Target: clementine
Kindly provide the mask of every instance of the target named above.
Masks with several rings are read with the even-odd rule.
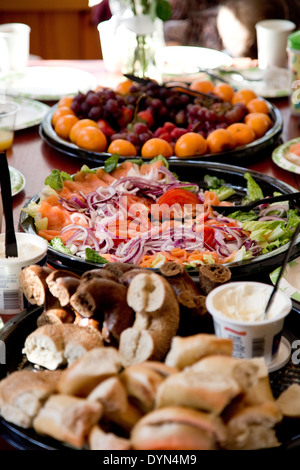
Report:
[[[236,142],[235,138],[232,133],[225,129],[214,129],[207,137],[206,140],[209,153],[220,153],[232,149],[236,146]]]
[[[201,135],[195,132],[189,132],[179,137],[175,144],[174,152],[177,157],[182,158],[194,156],[204,155],[207,150],[207,144],[205,138]]]
[[[173,149],[169,142],[161,138],[151,138],[145,142],[142,147],[141,152],[141,156],[144,158],[152,158],[161,155],[166,158],[172,157],[173,153]]]

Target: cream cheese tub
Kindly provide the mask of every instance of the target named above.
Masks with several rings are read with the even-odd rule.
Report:
[[[21,232],[17,232],[16,237],[18,249],[18,257],[13,257],[5,258],[5,234],[0,234],[0,313],[5,323],[6,317],[4,316],[9,315],[17,314],[24,310],[27,306],[25,299],[21,290],[19,282],[19,274],[24,267],[29,265],[38,264],[42,265],[46,263],[47,247],[47,242],[42,238],[35,235]]]
[[[267,364],[273,363],[277,357],[281,340],[283,327],[285,318],[290,312],[292,308],[292,303],[290,298],[283,292],[279,290],[274,297],[268,313],[267,319],[263,319],[264,311],[274,286],[258,282],[252,282],[242,281],[240,282],[231,282],[216,288],[207,295],[206,302],[207,310],[212,316],[216,335],[220,337],[229,338],[233,340],[233,356],[240,358],[264,357]]]

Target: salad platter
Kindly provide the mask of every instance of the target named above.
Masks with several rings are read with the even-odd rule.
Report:
[[[207,163],[202,161],[191,161],[177,162],[168,162],[168,168],[163,169],[167,175],[176,174],[176,184],[185,187],[197,187],[203,190],[207,189],[207,175],[222,181],[222,185],[228,187],[232,192],[229,200],[233,202],[240,202],[247,196],[248,188],[247,175],[256,183],[264,196],[270,196],[276,193],[289,194],[295,192],[294,188],[272,177],[248,169],[216,162]],[[269,245],[273,248],[257,252],[254,256],[236,256],[228,260],[227,265],[231,268],[233,279],[260,273],[270,272],[281,264],[289,243],[284,243],[280,246]],[[70,252],[49,242],[48,257],[49,264],[55,267],[65,267],[79,273],[83,272],[96,266],[101,266],[108,259],[99,258],[88,258],[79,253]],[[23,231],[37,234],[35,220],[31,209],[39,207],[40,199],[39,193],[22,209],[20,220],[20,226]],[[186,266],[191,276],[197,276],[197,261]],[[292,259],[300,255],[299,239],[292,252]],[[123,256],[120,261],[133,262],[138,265],[137,258]],[[155,262],[144,266],[155,270],[159,265]],[[176,247],[180,248],[180,244],[177,240]],[[145,183],[151,187],[149,179]],[[161,255],[161,247],[156,254]],[[269,230],[269,226],[266,222],[266,230]],[[288,221],[292,221],[291,215]],[[226,247],[220,248],[226,251]],[[294,213],[298,213],[297,208]],[[43,231],[38,232],[42,235]]]

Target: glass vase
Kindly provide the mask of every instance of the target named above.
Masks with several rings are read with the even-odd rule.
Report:
[[[159,71],[157,70],[155,54],[157,50],[165,45],[163,31],[163,22],[158,19],[152,20],[149,15],[136,15],[124,21],[122,25],[126,30],[126,42],[122,46],[122,73],[132,74],[141,78],[146,78],[159,79]]]

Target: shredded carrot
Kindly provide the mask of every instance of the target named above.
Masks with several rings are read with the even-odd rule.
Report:
[[[203,262],[206,255],[207,256],[211,256],[216,264],[219,262],[219,258],[216,252],[205,251],[201,252],[197,250],[189,254],[185,249],[176,248],[168,252],[160,252],[159,254],[164,257],[168,261],[174,261],[182,265],[185,264],[189,264],[194,261],[199,261]],[[142,267],[148,268],[152,267],[153,263],[157,257],[158,253],[151,255],[145,255],[142,260],[139,264]]]

